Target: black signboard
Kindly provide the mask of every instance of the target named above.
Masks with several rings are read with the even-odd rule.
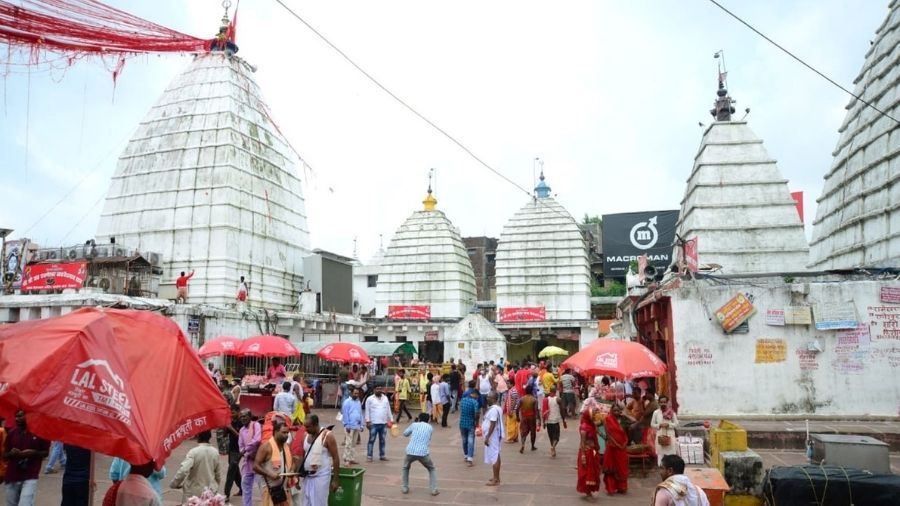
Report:
[[[648,256],[649,264],[662,271],[670,265],[672,258],[676,227],[679,214],[677,210],[641,212],[602,215],[603,272],[605,278],[624,278],[629,264],[643,254]]]

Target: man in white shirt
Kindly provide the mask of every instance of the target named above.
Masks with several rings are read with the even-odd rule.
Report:
[[[392,421],[393,417],[389,400],[384,394],[382,386],[376,386],[374,390],[374,394],[367,399],[365,405],[365,418],[366,426],[369,431],[369,436],[367,450],[367,461],[372,463],[374,443],[377,436],[379,440],[379,455],[381,461],[387,461],[385,450],[385,433],[388,426]]]
[[[148,481],[147,477],[153,473],[154,467],[153,461],[145,464],[131,466],[130,473],[120,484],[116,494],[115,504],[118,506],[162,506],[159,496]]]
[[[660,474],[664,481],[658,484],[654,492],[654,498],[652,504],[656,506],[710,506],[709,501],[704,491],[690,481],[688,477],[683,474],[685,466],[683,459],[676,455],[664,455],[660,467]]]
[[[441,402],[440,383],[440,378],[436,376],[430,388],[430,392],[432,401],[432,420],[436,422],[440,422],[443,412],[443,403]]]
[[[292,385],[292,381],[285,381],[282,385],[283,391],[279,393],[275,396],[273,410],[286,414],[290,418],[292,418],[297,404],[296,396],[291,391]]]

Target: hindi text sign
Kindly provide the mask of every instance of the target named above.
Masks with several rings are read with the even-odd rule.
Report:
[[[743,293],[738,293],[724,305],[716,311],[716,316],[722,327],[726,333],[730,333],[743,322],[747,320],[754,314],[756,310],[752,303]]]
[[[814,305],[815,323],[815,329],[821,330],[855,329],[858,324],[855,308],[853,301],[848,301],[844,302],[825,302]]]
[[[880,292],[880,299],[882,302],[900,304],[900,287],[896,287],[882,286]]]
[[[776,363],[785,362],[787,348],[786,341],[782,339],[757,339],[756,344],[755,363]]]
[[[772,326],[785,326],[785,311],[782,309],[767,309],[766,316],[766,324]]]

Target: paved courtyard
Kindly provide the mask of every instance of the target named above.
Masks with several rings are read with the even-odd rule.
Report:
[[[538,451],[518,454],[518,445],[506,444],[503,448],[502,484],[498,487],[488,487],[484,484],[490,476],[490,468],[483,463],[483,455],[479,446],[475,467],[467,467],[462,458],[459,431],[453,427],[445,429],[436,426],[431,448],[432,457],[438,469],[439,497],[430,497],[426,471],[418,464],[413,465],[410,482],[411,492],[407,495],[400,494],[400,474],[406,438],[388,438],[387,446],[388,462],[378,462],[363,464],[365,468],[363,505],[379,506],[400,503],[404,504],[459,505],[512,504],[519,506],[563,506],[586,503],[575,491],[576,455],[579,438],[575,423],[562,433],[556,459],[549,457],[549,444],[543,431],[538,435]],[[649,470],[647,478],[643,477],[633,466],[628,495],[609,497],[604,495],[596,503],[615,505],[647,505],[654,486],[659,480],[655,469]],[[36,505],[58,505],[60,501],[61,473],[40,476]],[[756,450],[762,455],[766,466],[800,464],[805,462],[804,453],[794,450]],[[94,503],[99,505],[103,495],[110,485],[107,472],[111,458],[99,455],[96,460],[97,492]],[[167,464],[169,476],[163,483],[166,488],[186,452],[196,444],[188,441],[175,451]],[[165,504],[170,505],[179,504],[180,490],[164,489]],[[323,423],[333,423],[335,411],[331,410],[319,410]],[[893,473],[900,473],[900,455],[893,453],[891,459]],[[359,454],[362,462],[365,456],[365,438]],[[233,504],[240,504],[240,497],[232,497]],[[452,423],[458,422],[455,414],[450,417]],[[0,486],[0,499],[4,488]]]

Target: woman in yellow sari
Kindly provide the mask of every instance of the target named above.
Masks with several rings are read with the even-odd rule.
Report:
[[[506,436],[505,441],[508,443],[516,443],[519,439],[519,425],[516,416],[516,411],[518,407],[519,396],[516,388],[512,387],[508,389],[505,399],[503,409],[505,416],[505,422]]]

